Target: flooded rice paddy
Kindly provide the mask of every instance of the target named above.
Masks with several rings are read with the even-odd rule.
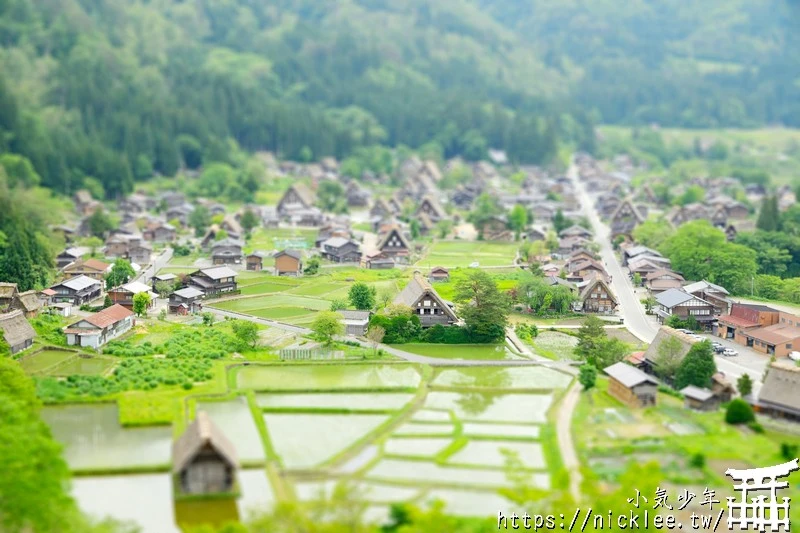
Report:
[[[272,365],[268,366],[249,366],[238,369],[237,380],[238,386],[243,389],[270,390],[300,390],[319,389],[324,390],[347,389],[400,388],[413,388],[419,386],[421,379],[420,374],[414,366],[399,364],[362,364],[316,365],[309,364],[285,366]]]

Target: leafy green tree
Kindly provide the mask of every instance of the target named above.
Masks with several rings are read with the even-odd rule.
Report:
[[[314,275],[318,273],[321,266],[321,260],[316,256],[310,258],[306,261],[304,269],[304,273],[308,275]]]
[[[377,353],[377,349],[378,345],[382,342],[385,336],[386,332],[384,328],[378,325],[376,325],[367,329],[366,337],[370,342],[372,346],[375,353]]]
[[[215,241],[220,241],[226,239],[229,235],[227,231],[223,229],[220,229],[215,233],[214,238]]]
[[[155,285],[155,290],[158,295],[162,298],[166,298],[175,290],[175,285],[169,281],[158,281]]]
[[[97,257],[98,249],[102,247],[104,243],[102,239],[94,236],[90,236],[81,241],[83,245],[90,248],[90,255],[93,257]]]
[[[190,227],[194,228],[196,237],[202,237],[205,233],[210,223],[210,215],[208,209],[202,205],[197,205],[193,211],[189,214],[188,223]]]
[[[242,214],[240,221],[240,224],[247,234],[251,233],[253,229],[259,226],[260,222],[258,217],[251,209],[247,208]]]
[[[60,454],[61,446],[54,440],[48,427],[40,417],[41,404],[37,397],[33,381],[24,373],[21,366],[15,361],[0,357],[0,431],[4,436],[0,464],[4,472],[0,479],[0,530],[12,532],[31,531],[72,531],[70,524],[78,517],[75,505],[66,491],[69,478],[69,469]]]
[[[600,341],[608,337],[604,328],[605,322],[594,315],[590,315],[584,321],[578,331],[577,336],[579,340],[574,352],[583,359],[587,360],[598,350]]]
[[[453,221],[450,219],[442,219],[436,223],[436,234],[440,239],[444,239],[448,237],[453,230]]]
[[[11,153],[0,154],[0,166],[5,170],[5,174],[7,178],[7,185],[12,188],[18,186],[26,188],[32,187],[40,184],[41,178],[36,171],[30,160],[23,156]]]
[[[213,326],[215,319],[213,313],[209,312],[204,312],[203,314],[202,312],[202,317],[203,325],[204,325],[208,327]]]
[[[571,226],[572,222],[569,218],[564,215],[562,209],[558,208],[553,218],[553,227],[556,233],[559,233],[563,230]]]
[[[335,336],[340,335],[344,333],[344,326],[341,320],[341,316],[337,313],[329,311],[320,311],[317,315],[312,323],[310,328],[317,338],[326,344],[330,344]]]
[[[98,208],[89,216],[87,221],[89,230],[92,235],[96,237],[104,237],[109,232],[114,229],[115,225],[103,208]]]
[[[231,325],[233,333],[241,343],[251,348],[255,348],[258,344],[259,340],[259,329],[256,323],[244,320],[234,320]]]
[[[774,194],[763,198],[761,207],[756,224],[757,228],[764,231],[779,231],[781,223],[781,215],[779,211],[777,198]]]
[[[203,159],[203,151],[200,142],[193,136],[184,134],[177,137],[176,142],[183,162],[186,167],[190,169],[197,169],[202,165]]]
[[[621,361],[630,353],[630,347],[624,342],[619,339],[606,337],[598,340],[597,345],[597,350],[587,358],[587,362],[598,368],[605,368]]]
[[[711,384],[711,379],[717,370],[711,345],[707,340],[693,344],[686,355],[680,363],[675,373],[674,387],[679,390],[689,385],[693,385],[699,387],[707,387]]]
[[[376,299],[376,290],[374,286],[370,286],[363,282],[356,282],[349,288],[348,297],[350,303],[355,309],[362,310],[370,310],[375,307]]]
[[[135,276],[135,272],[129,261],[122,258],[120,258],[115,260],[110,271],[105,275],[106,284],[106,288],[110,289],[127,283]]]
[[[146,315],[149,306],[151,302],[151,295],[147,292],[141,292],[134,295],[133,300],[133,310],[136,315],[140,317]]]
[[[409,224],[409,228],[412,240],[416,240],[420,237],[421,233],[420,223],[419,223],[418,219],[412,219]]]
[[[317,191],[317,202],[320,208],[326,212],[339,213],[343,213],[347,212],[347,201],[344,187],[337,181],[325,180],[321,182]]]
[[[329,309],[331,311],[335,311],[347,309],[348,305],[348,301],[341,299],[335,299],[331,301]]]
[[[499,291],[496,282],[486,271],[470,269],[466,275],[456,281],[454,299],[459,305],[459,315],[463,319],[470,334],[476,342],[495,342],[504,339],[510,306],[507,296]]]
[[[514,231],[517,239],[521,233],[528,226],[528,212],[523,205],[517,204],[512,209],[508,217],[509,228]]]
[[[642,284],[642,280],[641,276],[637,271],[635,274],[634,272],[633,280],[632,280],[635,287],[640,287]]]
[[[728,405],[726,409],[725,418],[726,423],[733,425],[743,424],[747,424],[755,421],[755,416],[752,407],[745,401],[740,398],[734,398]]]
[[[596,383],[597,377],[597,368],[589,364],[584,364],[579,368],[579,372],[578,381],[582,385],[584,390],[588,390],[594,387]]]
[[[654,360],[654,369],[659,378],[670,378],[675,375],[681,363],[681,357],[683,349],[683,345],[680,340],[672,336],[668,336],[659,344]]]
[[[748,373],[744,373],[737,379],[737,388],[741,396],[748,396],[752,391],[753,386],[753,382]]]
[[[657,220],[647,220],[635,227],[632,233],[633,238],[637,243],[651,248],[658,249],[666,239],[670,237],[675,231],[672,225],[662,219]]]
[[[474,224],[477,229],[481,231],[486,223],[496,216],[502,214],[503,210],[498,201],[497,198],[487,193],[482,193],[475,201],[472,210],[467,217],[470,222]]]
[[[705,189],[698,185],[692,185],[686,188],[683,193],[677,200],[677,205],[687,205],[693,203],[697,203],[702,202],[705,197]]]
[[[684,224],[662,244],[660,251],[670,258],[674,269],[681,272],[688,279],[704,279],[720,285],[735,293],[749,293],[751,281],[755,276],[757,268],[755,252],[740,244],[728,242],[724,233],[705,220],[698,220]]]

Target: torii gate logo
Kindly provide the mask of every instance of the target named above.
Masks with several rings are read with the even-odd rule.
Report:
[[[789,485],[787,481],[776,481],[780,478],[787,477],[790,473],[799,469],[798,458],[786,463],[769,467],[742,470],[728,469],[725,474],[741,484],[734,485],[734,489],[742,492],[742,500],[737,502],[735,498],[728,497],[728,514],[727,521],[728,529],[732,531],[737,524],[740,530],[748,530],[752,527],[755,531],[766,532],[768,525],[771,531],[779,531],[782,525],[784,531],[790,531],[790,520],[789,516],[790,498],[784,496],[779,503],[776,490],[785,488]],[[758,495],[748,497],[749,491]],[[769,490],[768,498],[764,493]],[[737,517],[735,511],[739,512]]]

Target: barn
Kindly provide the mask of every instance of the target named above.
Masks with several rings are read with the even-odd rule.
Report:
[[[236,470],[238,466],[237,454],[233,445],[213,423],[206,412],[199,410],[194,421],[173,445],[173,470],[176,476],[177,489],[184,495],[220,494],[234,491]]]

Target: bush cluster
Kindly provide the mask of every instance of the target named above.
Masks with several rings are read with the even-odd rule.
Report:
[[[537,325],[533,324],[517,324],[515,327],[515,332],[520,339],[524,341],[529,341],[537,337],[539,332]]]

